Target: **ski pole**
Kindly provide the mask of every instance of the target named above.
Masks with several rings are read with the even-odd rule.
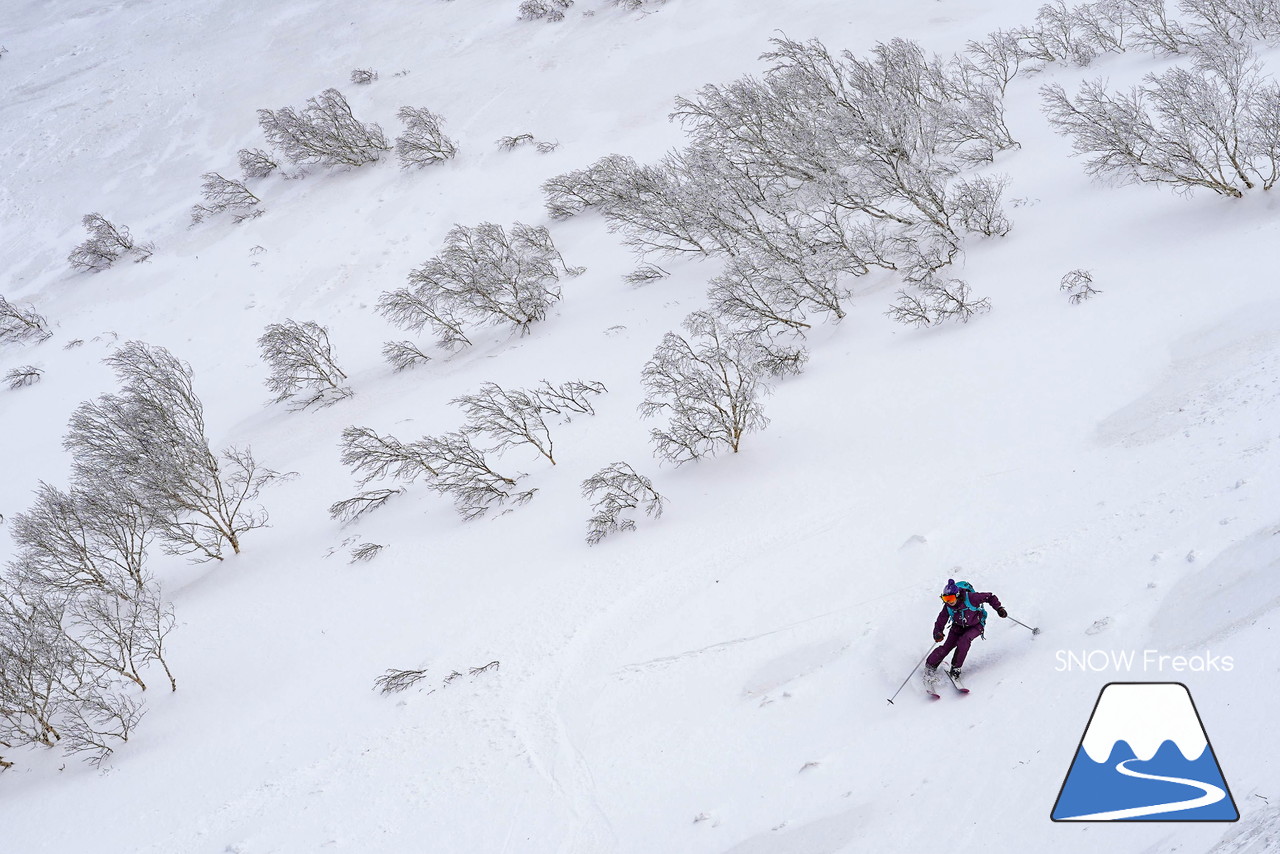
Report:
[[[1041,629],[1037,627],[1028,626],[1015,618],[1011,617],[1009,618],[1013,622],[1026,628],[1030,630],[1034,636],[1040,633]]]
[[[894,704],[894,699],[901,691],[903,689],[919,667],[933,650],[935,646],[931,645],[929,649],[916,665],[913,668],[902,684],[892,697],[888,699],[889,704]]]

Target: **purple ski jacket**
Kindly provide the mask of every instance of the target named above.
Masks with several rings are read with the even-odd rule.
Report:
[[[990,604],[995,610],[1002,607],[998,598],[994,593],[986,592],[979,592],[969,593],[961,590],[961,596],[954,607],[954,617],[951,613],[952,607],[944,604],[935,622],[934,634],[941,635],[949,617],[952,621],[953,628],[970,628],[981,624],[981,614],[976,610],[972,610],[964,607],[965,595],[974,609],[985,604]]]

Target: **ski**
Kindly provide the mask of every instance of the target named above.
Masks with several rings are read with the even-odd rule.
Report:
[[[968,694],[971,690],[964,686],[960,678],[952,676],[948,671],[947,675],[958,692],[962,694]]]
[[[931,699],[936,700],[940,699],[940,695],[937,690],[937,684],[938,678],[935,671],[932,679],[927,672],[924,677],[923,686],[927,694]]]

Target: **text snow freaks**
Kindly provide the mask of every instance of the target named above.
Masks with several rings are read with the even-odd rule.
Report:
[[[1082,671],[1087,672],[1132,672],[1136,670],[1146,673],[1187,672],[1229,672],[1235,668],[1232,656],[1215,655],[1207,650],[1201,654],[1183,655],[1165,655],[1156,650],[1109,650],[1095,649],[1074,651],[1060,650],[1056,652],[1056,672]]]

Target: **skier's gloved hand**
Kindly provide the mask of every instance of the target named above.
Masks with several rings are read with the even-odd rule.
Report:
[[[934,632],[933,639],[935,643],[941,642],[943,639],[942,633]]]
[[[997,614],[1002,618],[1007,618],[1007,610],[1002,607],[997,609]]]

